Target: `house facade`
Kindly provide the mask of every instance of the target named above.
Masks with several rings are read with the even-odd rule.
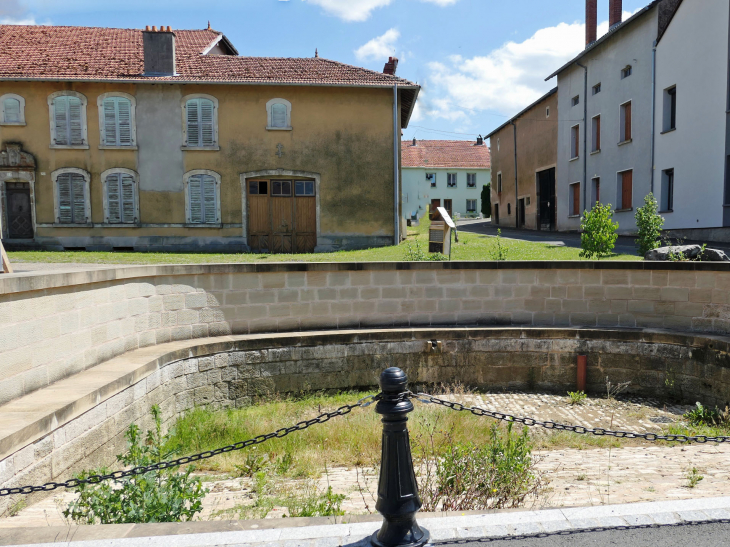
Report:
[[[392,61],[383,74],[320,58],[288,59],[241,57],[222,33],[212,30],[140,30],[72,27],[0,26],[0,214],[5,245],[53,248],[283,252],[305,252],[390,245],[399,240],[400,130],[407,126],[420,87],[396,76]]]
[[[483,187],[491,182],[491,166],[490,151],[482,139],[475,141],[419,140],[415,139],[411,141],[403,141],[401,146],[402,156],[402,202],[404,221],[419,221],[430,210],[442,205],[452,216],[467,217],[475,217],[481,214],[481,194]]]
[[[559,115],[557,88],[555,88],[489,134],[493,177],[494,181],[491,187],[492,223],[497,226],[551,231],[557,229],[556,180],[558,125]]]

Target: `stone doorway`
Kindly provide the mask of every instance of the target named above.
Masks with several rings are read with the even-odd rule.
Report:
[[[9,143],[0,152],[0,224],[2,229],[0,237],[7,240],[33,240],[35,231],[35,213],[34,190],[36,163],[33,155],[22,150],[21,144]]]
[[[28,182],[14,182],[6,181],[6,195],[8,226],[8,233],[9,239],[32,239],[34,235],[32,216],[30,185]]]

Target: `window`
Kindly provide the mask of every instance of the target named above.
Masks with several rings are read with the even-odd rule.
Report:
[[[676,98],[676,86],[664,90],[663,122],[663,131],[666,132],[676,129],[676,109],[677,105]]]
[[[427,173],[426,175],[426,179],[430,184],[431,189],[436,187],[436,173]]]
[[[571,159],[575,159],[579,157],[580,143],[580,126],[576,125],[571,128],[571,151]]]
[[[550,114],[550,107],[546,107],[546,118],[549,118]]]
[[[133,96],[121,93],[107,93],[99,96],[97,101],[99,112],[100,144],[102,148],[132,147],[136,146],[135,114],[135,100]]]
[[[277,98],[268,101],[266,105],[268,122],[267,123],[267,130],[292,130],[291,123],[291,103],[284,99]]]
[[[271,182],[272,190],[271,195],[277,197],[286,197],[291,196],[291,188],[292,182],[288,181],[272,180]]]
[[[469,213],[476,213],[477,211],[477,200],[475,199],[467,199],[466,202],[466,212]]]
[[[86,113],[87,100],[85,96],[79,93],[71,91],[64,91],[51,94],[48,98],[51,127],[51,148],[88,148]]]
[[[632,140],[632,102],[628,102],[620,106],[620,140],[619,144]]]
[[[497,175],[497,190],[498,194],[501,194],[502,190],[502,174],[500,171]]]
[[[507,205],[507,214],[510,215],[511,215],[511,205],[509,202]]]
[[[476,177],[477,177],[476,173],[468,173],[467,176],[467,187],[470,188],[476,188],[477,183],[476,181]]]
[[[497,141],[497,150],[500,151],[500,138],[498,138]]]
[[[135,224],[139,221],[138,202],[138,175],[132,170],[118,168],[105,171],[101,177],[103,183],[105,222],[111,224]]]
[[[89,191],[90,174],[82,169],[72,168],[63,168],[52,172],[51,177],[54,185],[55,201],[55,215],[58,224],[70,224],[85,225],[91,222]]]
[[[601,149],[601,119],[600,115],[593,117],[592,120],[592,152],[599,152]]]
[[[596,95],[600,93],[601,91],[601,83],[598,83],[592,87],[592,95]]]
[[[184,179],[186,198],[186,204],[187,222],[191,224],[220,224],[220,174],[207,170],[194,170],[185,174]]]
[[[218,125],[217,121],[218,101],[213,97],[206,95],[190,95],[182,99],[183,111],[183,134],[183,149],[218,149]]]
[[[0,125],[25,125],[25,119],[24,114],[25,102],[24,98],[19,95],[13,94],[5,94],[0,97]]]
[[[591,206],[595,206],[596,204],[600,203],[600,177],[594,177],[591,182]]]
[[[295,196],[315,196],[315,190],[314,181],[296,181],[295,186]]]
[[[632,208],[633,178],[633,171],[630,170],[618,173],[617,201],[618,203],[617,210],[628,210]]]
[[[268,195],[268,181],[249,181],[249,195]]]
[[[621,72],[621,79],[624,79],[632,75],[632,67],[631,65],[627,65]]]
[[[673,211],[673,202],[674,180],[674,169],[669,169],[662,171],[661,203],[661,210],[665,212],[669,212]]]
[[[457,174],[455,173],[448,173],[447,176],[447,187],[452,188],[456,188],[457,186]]]
[[[578,105],[580,101],[579,95],[577,96],[576,96],[571,99],[571,104],[573,107]]]
[[[580,182],[576,182],[571,184],[569,188],[570,189],[569,196],[569,206],[570,216],[580,216]]]

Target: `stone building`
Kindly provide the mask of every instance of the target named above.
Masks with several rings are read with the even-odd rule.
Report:
[[[399,167],[401,129],[407,126],[420,87],[395,75],[397,61],[391,58],[383,74],[321,58],[258,58],[241,56],[225,36],[214,30],[128,29],[2,25],[0,29],[0,193],[2,236],[7,245],[53,248],[297,252],[389,245],[399,240]]]

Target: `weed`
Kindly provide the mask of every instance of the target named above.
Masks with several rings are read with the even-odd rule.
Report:
[[[697,426],[726,426],[730,425],[730,408],[726,407],[724,411],[719,409],[717,406],[713,409],[704,406],[699,402],[697,402],[695,408],[683,415],[690,425]]]
[[[27,502],[25,498],[22,498],[17,501],[12,503],[7,509],[7,513],[9,517],[15,517],[27,506]]]
[[[497,236],[493,239],[495,239],[495,247],[490,251],[491,259],[498,261],[503,261],[507,260],[508,248],[502,244],[501,228],[497,230]]]
[[[578,481],[585,481],[586,479],[586,475],[584,474],[579,474],[576,479]]]
[[[687,483],[686,487],[691,489],[696,487],[698,483],[704,479],[704,476],[701,475],[696,467],[692,467],[692,468],[688,470],[685,476]]]
[[[574,392],[568,392],[569,400],[570,405],[582,405],[587,397],[587,395],[582,391],[578,391]]]
[[[620,383],[613,385],[608,376],[606,377],[607,401],[613,401],[622,393],[628,389],[631,383],[630,381]]]

